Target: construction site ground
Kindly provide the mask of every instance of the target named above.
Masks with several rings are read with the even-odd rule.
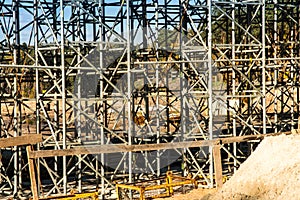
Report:
[[[229,200],[254,200],[258,199],[267,200],[283,200],[288,199],[293,200],[299,199],[300,193],[300,135],[293,134],[295,135],[283,135],[265,138],[251,155],[240,167],[230,180],[225,183],[222,188],[216,189],[197,189],[185,194],[178,194],[173,197],[164,199],[165,200],[222,200],[220,199]]]

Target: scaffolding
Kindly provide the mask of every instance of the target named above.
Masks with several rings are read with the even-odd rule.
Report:
[[[214,187],[214,161],[213,145],[163,149],[163,144],[210,141],[221,138],[284,132],[299,129],[299,43],[300,3],[296,0],[151,0],[129,0],[125,1],[105,0],[60,1],[54,0],[2,0],[0,6],[0,86],[0,139],[37,134],[42,135],[43,141],[34,146],[36,151],[51,150],[66,150],[84,146],[89,149],[96,145],[120,145],[131,146],[153,144],[162,145],[158,150],[122,151],[111,154],[101,153],[96,155],[84,154],[43,157],[35,157],[38,195],[45,198],[55,194],[67,194],[75,189],[78,193],[98,190],[99,199],[116,198],[115,181],[130,185],[138,180],[151,180],[162,176],[169,170],[180,172],[184,176],[191,174],[192,178],[205,177],[203,187]],[[0,194],[16,198],[31,197],[29,171],[25,146],[3,147],[0,152]],[[222,158],[223,174],[232,174],[249,155],[258,141],[220,144]]]

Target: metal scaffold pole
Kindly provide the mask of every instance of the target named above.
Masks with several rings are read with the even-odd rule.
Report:
[[[212,57],[212,1],[208,0],[208,46],[207,44],[208,50],[207,56],[208,62],[207,61],[208,67],[208,97],[208,114],[209,120],[208,124],[209,140],[213,139],[213,109],[212,105],[213,99],[213,90],[212,86],[213,82],[212,77],[213,68]],[[213,176],[214,172],[213,163],[213,146],[210,146],[209,149],[210,163],[209,167],[210,175],[210,187],[213,188]]]
[[[261,26],[262,32],[262,54],[262,82],[263,80],[262,89],[262,95],[263,95],[262,99],[262,103],[263,113],[262,120],[263,125],[262,130],[263,128],[262,133],[265,134],[267,133],[267,119],[266,110],[267,106],[266,101],[266,63],[266,25],[266,14],[265,10],[266,4],[265,6],[266,1],[264,0],[262,0],[262,28]]]
[[[131,108],[132,104],[131,99],[131,53],[131,44],[132,40],[131,36],[132,32],[131,27],[131,7],[130,9],[131,2],[132,1],[128,0],[126,2],[126,36],[127,46],[126,50],[127,64],[126,62],[127,68],[127,91],[126,95],[127,109],[127,119],[128,141],[128,145],[132,145],[132,129]],[[132,152],[128,152],[128,169],[129,183],[133,183],[133,175],[132,168],[133,170],[132,161]]]

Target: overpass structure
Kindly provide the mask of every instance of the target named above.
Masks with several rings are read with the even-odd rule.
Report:
[[[195,178],[203,179],[203,187],[214,187],[213,145],[170,149],[163,149],[163,144],[211,140],[221,138],[283,132],[299,129],[299,43],[300,3],[296,0],[104,0],[59,0],[1,0],[0,8],[0,138],[8,138],[40,133],[44,139],[34,147],[36,151],[49,150],[63,150],[101,145],[119,145],[132,146],[158,143],[159,149],[134,152],[121,150],[117,153],[83,154],[43,157],[36,158],[37,184],[39,196],[50,196],[54,194],[67,194],[72,188],[80,192],[99,189],[102,198],[114,198],[115,182],[132,183],[141,180],[149,180],[162,175],[169,169],[184,175],[190,174]],[[1,148],[0,175],[0,195],[18,198],[31,196],[29,175],[25,148],[18,146]],[[232,174],[255,147],[256,142],[240,142],[231,144],[221,144],[223,174]]]

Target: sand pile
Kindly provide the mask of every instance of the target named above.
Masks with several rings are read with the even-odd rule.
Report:
[[[242,164],[238,170],[230,180],[224,184],[222,188],[217,191],[213,190],[198,189],[184,195],[180,195],[169,198],[171,200],[254,200],[258,199],[265,200],[273,200],[300,199],[300,135],[280,135],[282,136],[268,137],[263,140],[249,158]]]
[[[290,136],[280,135],[282,136],[268,137],[264,139],[253,153],[240,167],[234,176],[224,185],[222,189],[213,195],[209,196],[203,199],[210,199],[214,200],[227,199],[237,200],[244,199],[250,200],[259,199],[300,199],[300,193],[300,135],[288,135]]]

